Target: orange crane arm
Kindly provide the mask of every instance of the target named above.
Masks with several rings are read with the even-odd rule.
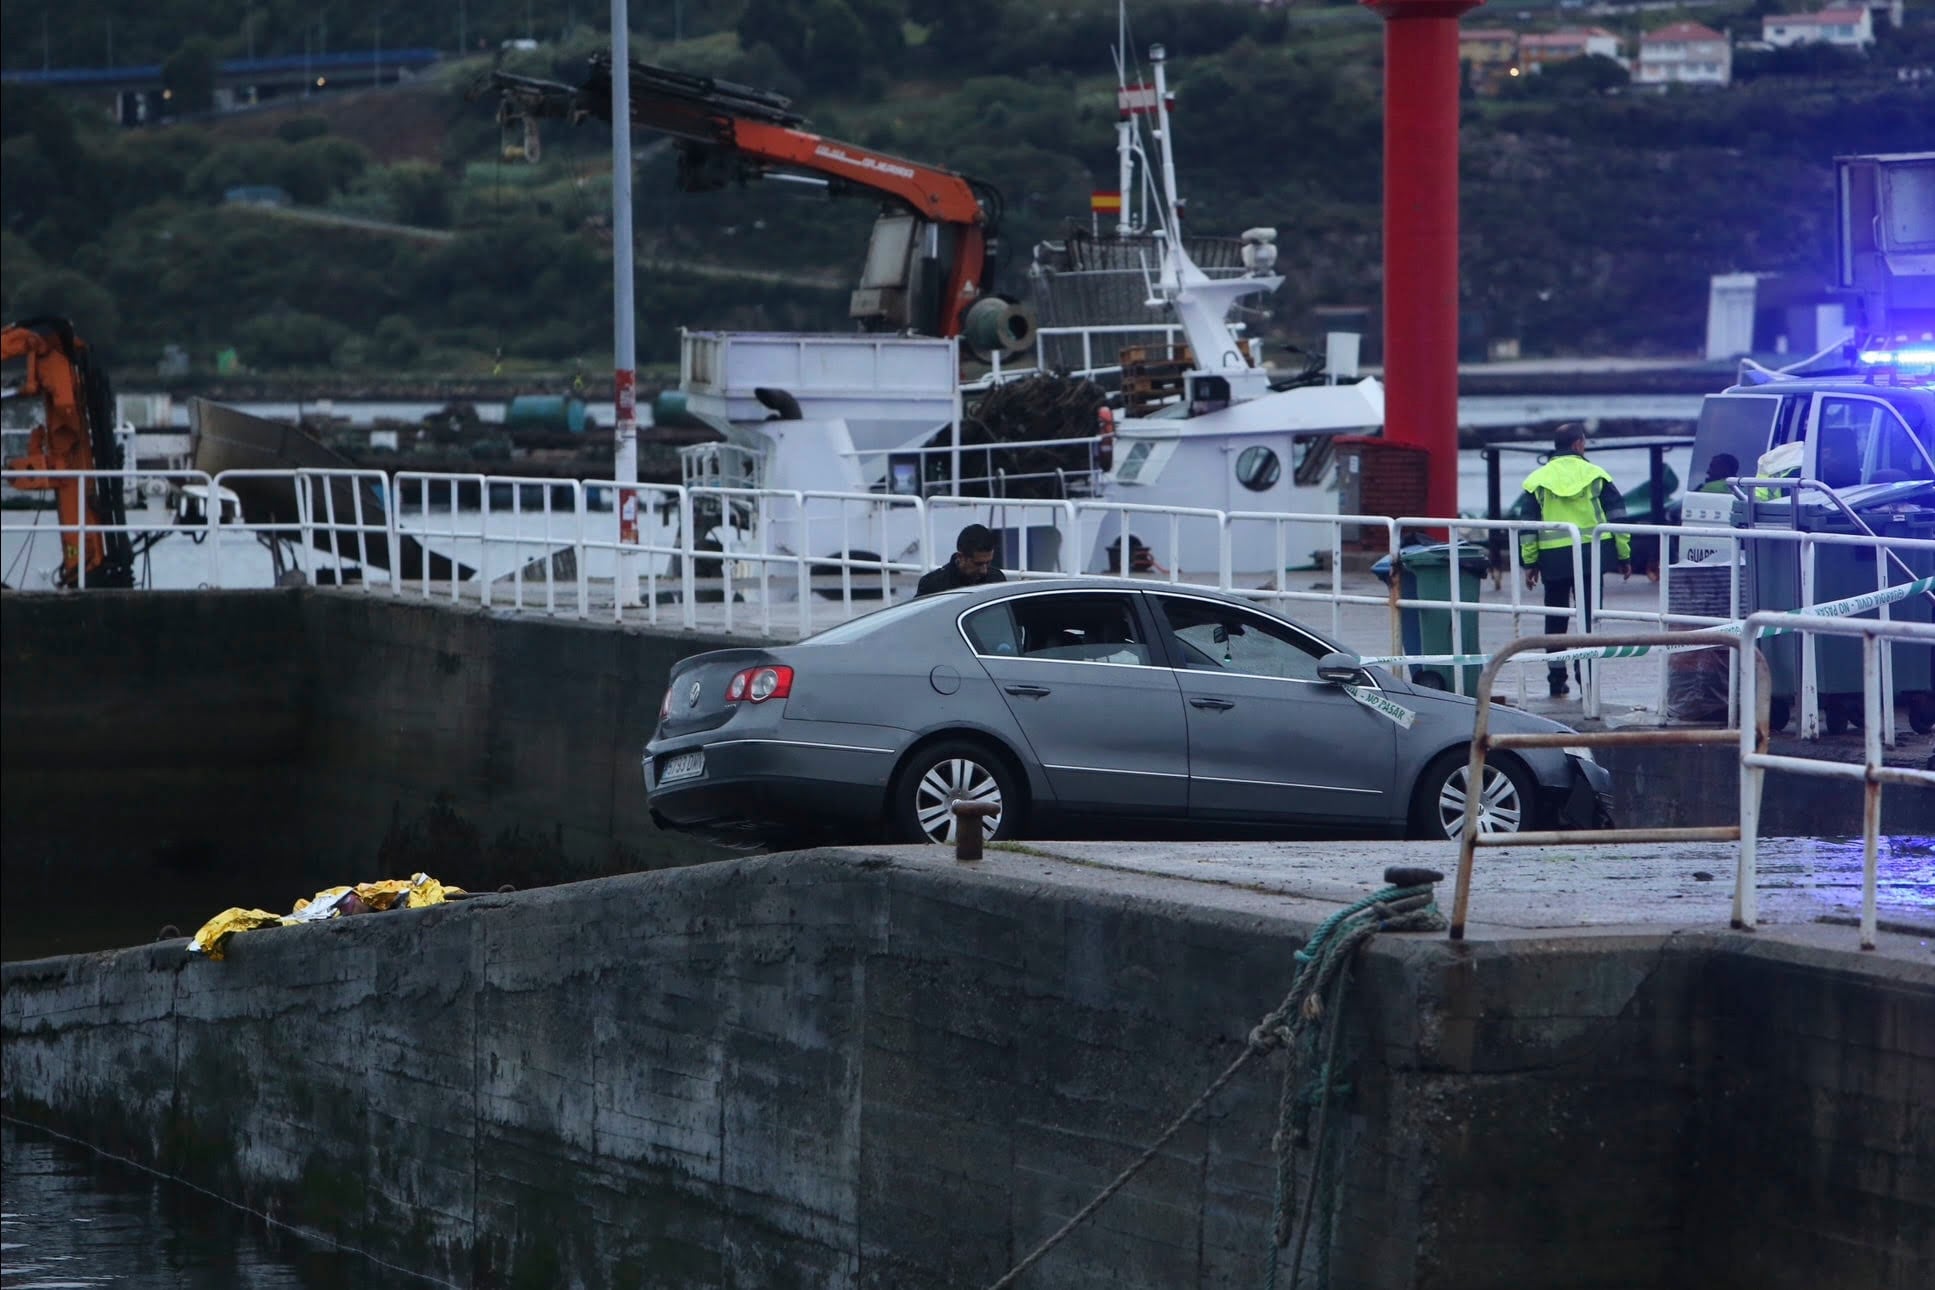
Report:
[[[0,361],[26,359],[26,373],[18,393],[42,399],[45,420],[31,432],[27,454],[6,463],[8,471],[86,471],[119,468],[110,425],[101,423],[112,414],[112,399],[103,376],[92,368],[85,346],[65,319],[39,318],[0,328]],[[130,539],[126,531],[104,531],[103,526],[124,522],[119,480],[87,480],[76,476],[30,475],[12,480],[15,487],[31,491],[53,491],[62,532],[63,561],[59,579],[62,586],[76,586],[83,557],[91,585],[132,585]],[[84,545],[79,534],[84,520],[87,527]]]
[[[958,240],[948,271],[936,331],[943,336],[958,335],[966,308],[991,288],[992,266],[989,250],[999,219],[1002,199],[994,187],[947,170],[838,141],[797,128],[805,122],[783,96],[719,80],[634,62],[630,64],[630,113],[633,124],[675,137],[682,142],[681,184],[691,190],[718,188],[728,181],[779,171],[801,172],[835,188],[864,190],[901,206],[919,218],[951,229]],[[611,63],[608,55],[594,55],[587,82],[581,88],[496,72],[487,83],[503,95],[502,120],[545,117],[611,120]]]

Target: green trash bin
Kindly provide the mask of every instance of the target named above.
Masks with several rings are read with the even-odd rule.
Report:
[[[1452,547],[1448,544],[1406,546],[1401,551],[1399,593],[1403,599],[1447,602],[1445,608],[1405,608],[1400,610],[1400,634],[1405,655],[1479,654],[1479,614],[1476,608],[1461,609],[1458,649],[1454,652],[1452,599]],[[1420,686],[1475,695],[1482,665],[1467,665],[1457,669],[1445,664],[1410,665],[1409,679]],[[1482,544],[1462,542],[1459,547],[1459,601],[1474,606],[1480,601],[1482,579],[1489,569],[1489,558]],[[1390,556],[1386,556],[1373,565],[1373,570],[1387,586],[1390,582]]]

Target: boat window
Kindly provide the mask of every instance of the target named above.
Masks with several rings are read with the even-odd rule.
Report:
[[[1291,450],[1293,478],[1295,484],[1301,487],[1321,486],[1330,476],[1335,457],[1335,436],[1328,434],[1302,434],[1293,437]]]
[[[1158,480],[1177,449],[1179,440],[1171,438],[1156,438],[1125,440],[1119,436],[1115,444],[1119,462],[1114,473],[1115,483],[1126,485],[1152,485]]]
[[[1827,397],[1822,401],[1817,430],[1816,477],[1831,488],[1842,489],[1864,484],[1932,480],[1935,476],[1926,452],[1900,417],[1884,402],[1869,398]]]
[[[1331,648],[1280,622],[1234,606],[1184,597],[1158,596],[1154,598],[1180,645],[1187,668],[1314,682],[1318,680],[1317,663]]]
[[[963,627],[975,651],[983,656],[1018,657],[1047,661],[1150,665],[1150,653],[1130,596],[1119,593],[1079,594],[1053,593],[1005,600],[975,611],[964,620]]]
[[[1241,452],[1236,459],[1235,472],[1239,483],[1248,490],[1261,492],[1267,491],[1275,486],[1281,477],[1281,463],[1275,451],[1268,447],[1260,445],[1252,445]]]

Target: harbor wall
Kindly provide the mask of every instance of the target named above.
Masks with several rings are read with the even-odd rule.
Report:
[[[1740,762],[1736,747],[1680,746],[1598,748],[1596,756],[1613,776],[1615,819],[1625,827],[1700,827],[1732,825],[1739,822]],[[1759,834],[1770,837],[1861,837],[1866,789],[1861,783],[1770,770],[1763,775]],[[1935,792],[1903,784],[1883,787],[1879,832],[1893,836],[1935,836]],[[1791,736],[1774,736],[1769,751],[1789,756],[1823,756],[1822,746]],[[1858,762],[1861,754],[1842,740],[1837,747]]]
[[[456,1284],[502,1286],[981,1288],[1070,1217],[1240,1054],[1251,1027],[1283,997],[1317,913],[1248,889],[1142,878],[1011,852],[970,867],[927,854],[825,851],[673,869],[236,937],[223,963],[189,958],[180,943],[3,966],[0,1024],[5,1112],[145,1162],[296,1226]],[[1305,1260],[1339,1290],[1534,1286],[1908,1290],[1935,1269],[1935,971],[1856,951],[1840,928],[1832,949],[1724,933],[1545,935],[1455,945],[1440,936],[1381,935],[1359,956],[1339,1042],[1338,1174]],[[1202,1287],[1261,1283],[1272,1221],[1281,1054],[1255,1060],[1114,1199],[1028,1276],[1032,1287]]]
[[[712,859],[727,853],[651,825],[638,759],[675,660],[722,643],[702,635],[522,618],[336,590],[189,592],[91,592],[81,596],[0,595],[0,866],[9,898],[0,909],[7,958],[144,942],[166,923],[189,929],[230,904],[279,909],[323,886],[427,871],[445,881],[487,890]]]

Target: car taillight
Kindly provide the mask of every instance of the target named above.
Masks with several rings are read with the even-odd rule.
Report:
[[[673,692],[673,687],[668,686],[667,690],[662,698],[659,710],[659,720],[662,722],[668,719],[670,714]]]
[[[748,701],[758,703],[771,699],[789,697],[794,670],[784,665],[767,665],[741,671],[733,676],[728,684],[725,697],[728,702]]]

